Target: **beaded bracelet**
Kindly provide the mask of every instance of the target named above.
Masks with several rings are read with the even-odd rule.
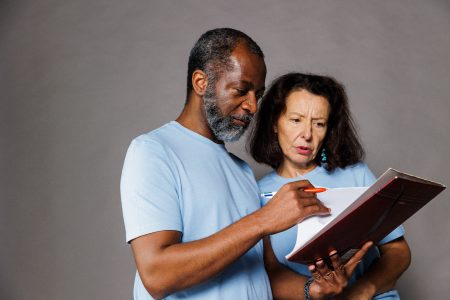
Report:
[[[310,286],[314,279],[315,278],[311,277],[305,282],[304,289],[305,300],[311,300],[310,296],[309,291]]]

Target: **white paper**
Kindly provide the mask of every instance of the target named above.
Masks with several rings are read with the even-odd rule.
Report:
[[[297,225],[297,240],[294,249],[285,257],[288,257],[296,251],[296,250],[304,245],[322,229],[339,215],[343,211],[349,206],[364,192],[369,188],[367,187],[351,187],[347,188],[335,188],[327,189],[327,191],[317,194],[317,198],[324,203],[324,205],[331,209],[331,215],[325,216],[313,216],[304,220]]]

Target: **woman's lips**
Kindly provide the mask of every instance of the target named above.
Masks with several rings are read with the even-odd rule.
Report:
[[[303,155],[308,155],[312,154],[312,149],[308,147],[300,146],[295,148],[297,149],[296,150],[298,154]]]

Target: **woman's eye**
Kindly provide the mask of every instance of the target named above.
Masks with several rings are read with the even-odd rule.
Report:
[[[293,118],[292,120],[291,118],[291,122],[295,123],[299,123],[300,121],[301,120],[297,118]]]
[[[316,126],[321,128],[325,127],[325,123],[316,123]]]

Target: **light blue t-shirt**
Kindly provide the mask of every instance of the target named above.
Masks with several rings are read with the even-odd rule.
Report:
[[[326,171],[323,167],[319,166],[302,176],[294,178],[287,178],[280,176],[274,171],[270,172],[258,181],[261,192],[273,192],[278,190],[285,184],[293,181],[302,180],[309,180],[314,186],[318,186],[331,188],[344,187],[359,187],[370,186],[376,179],[373,174],[365,163],[360,163],[346,167],[345,169],[337,168],[331,172]],[[273,250],[278,260],[282,263],[298,273],[308,276],[311,275],[306,265],[290,262],[284,257],[294,248],[297,235],[297,226],[294,226],[287,230],[270,236]],[[377,247],[372,247],[364,257],[362,261],[357,267],[351,280],[350,284],[354,283],[356,279],[360,277],[380,255]],[[403,236],[404,230],[401,225],[377,244],[381,245]],[[400,299],[397,291],[393,290],[382,294],[378,295],[373,299]],[[263,198],[262,201],[264,206],[270,200]]]
[[[260,208],[259,190],[252,171],[246,163],[228,152],[224,146],[215,143],[173,121],[149,133],[141,135],[132,141],[126,156],[121,179],[121,196],[127,243],[142,235],[164,230],[174,230],[182,233],[182,242],[195,241],[209,236],[224,228]],[[263,246],[261,240],[252,248],[230,266],[207,282],[183,291],[170,295],[165,299],[177,299],[181,298],[198,299],[272,299],[270,285],[263,261]],[[134,300],[152,299],[136,273],[134,291]]]

